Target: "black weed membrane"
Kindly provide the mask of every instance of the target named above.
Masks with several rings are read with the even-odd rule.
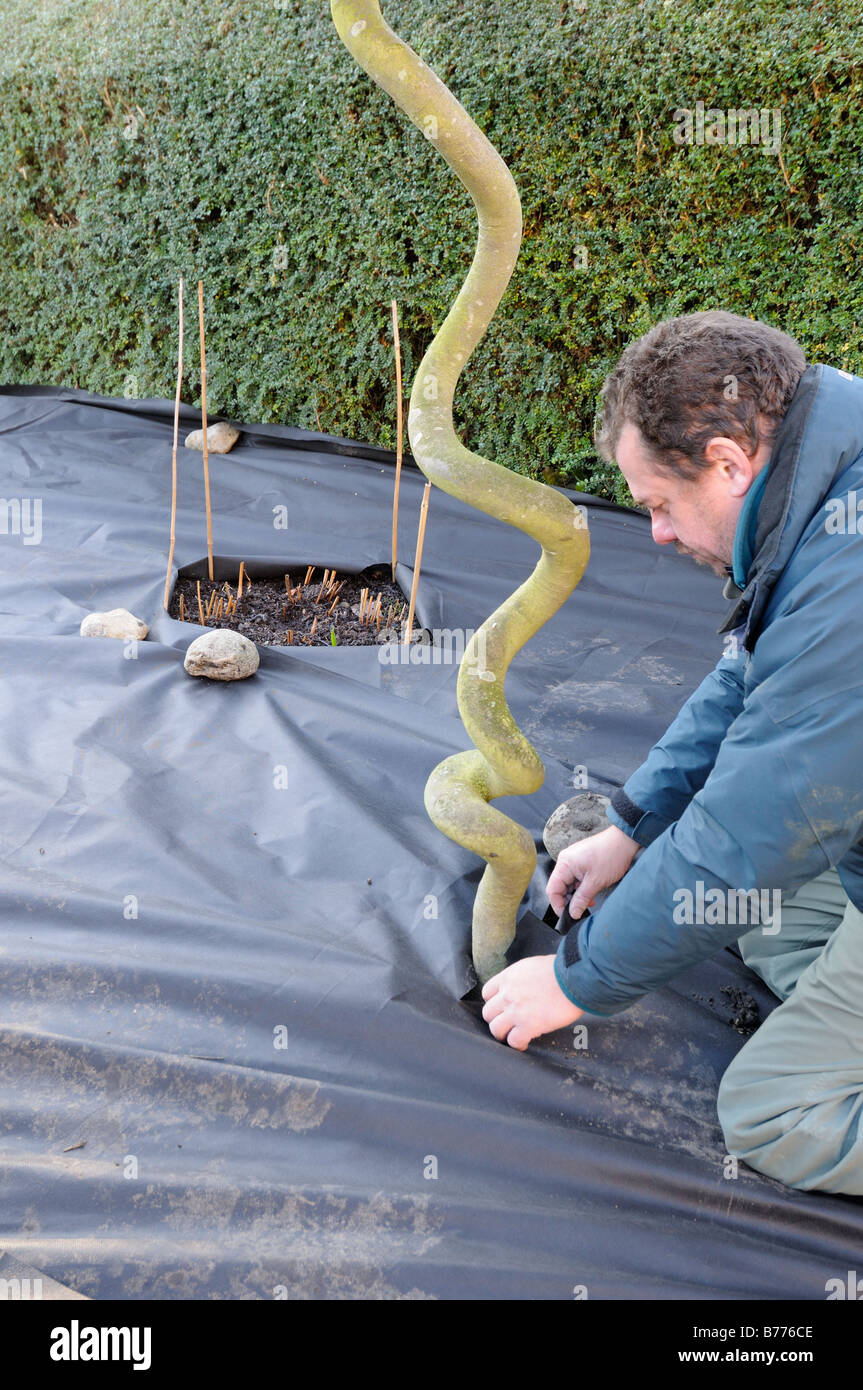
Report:
[[[432,489],[415,614],[424,642],[261,646],[257,673],[233,683],[189,677],[182,661],[201,624],[169,617],[163,606],[169,536],[172,402],[111,399],[52,388],[6,388],[0,395],[3,752],[0,836],[0,1143],[4,1167],[1,1248],[10,1264],[94,1299],[407,1298],[824,1299],[828,1280],[860,1265],[862,1200],[793,1191],[727,1159],[714,1105],[721,1074],[742,1044],[738,1005],[744,994],[762,1020],[777,1001],[730,949],[608,1021],[590,1017],[519,1052],[495,1042],[482,1018],[469,958],[472,902],[484,863],[439,833],[423,809],[423,787],[434,766],[469,743],[456,709],[457,667],[471,634],[532,571],[539,549],[526,535]],[[646,517],[573,492],[588,512],[593,556],[574,595],[513,660],[505,690],[515,718],[546,763],[546,783],[536,795],[494,803],[533,832],[539,852],[511,957],[557,949],[541,829],[554,807],[581,788],[608,794],[632,772],[721,653],[722,583],[653,540]],[[380,576],[390,565],[394,457],[381,449],[277,426],[252,426],[227,456],[210,455],[216,577],[235,589],[240,561],[251,578]],[[207,575],[202,456],[180,447],[175,567],[184,579]],[[409,595],[423,476],[407,462],[402,474],[397,585]],[[146,641],[83,639],[78,627],[88,612],[121,607],[149,625]],[[200,425],[198,412],[183,408],[182,434]]]

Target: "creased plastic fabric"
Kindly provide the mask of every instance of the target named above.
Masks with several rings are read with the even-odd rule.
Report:
[[[729,950],[614,1019],[589,1023],[586,1047],[568,1029],[517,1053],[494,1042],[469,991],[470,912],[482,863],[434,829],[421,797],[431,767],[467,744],[455,704],[457,664],[387,665],[374,648],[262,649],[259,673],[236,685],[193,680],[183,672],[183,651],[200,629],[168,619],[161,608],[169,534],[172,403],[98,398],[75,390],[7,387],[0,395],[0,473],[4,499],[41,499],[41,540],[0,534],[3,736],[0,775],[0,1127],[4,1195],[0,1249],[93,1298],[569,1298],[582,1285],[590,1298],[824,1298],[826,1281],[860,1265],[863,1201],[794,1192],[743,1168],[729,1181],[715,1108],[717,1082],[743,1040],[730,1026],[725,984],[744,986],[767,1013],[773,998]],[[647,518],[587,497],[593,556],[576,594],[515,660],[506,682],[512,712],[547,764],[546,785],[533,797],[497,803],[530,828],[541,851],[513,954],[557,948],[544,889],[552,865],[540,842],[546,816],[582,785],[607,794],[625,780],[719,656],[725,603],[715,577],[652,542]],[[210,455],[215,551],[225,576],[324,565],[346,572],[389,560],[394,459],[384,450],[276,426],[252,426],[229,456]],[[430,629],[470,632],[530,573],[539,549],[525,536],[433,490],[425,541],[417,619]],[[201,453],[181,448],[176,564],[203,575],[206,550]],[[138,647],[77,635],[86,612],[123,606],[152,626]],[[424,477],[406,465],[400,503],[399,580],[408,591]],[[201,420],[185,408],[180,439]]]

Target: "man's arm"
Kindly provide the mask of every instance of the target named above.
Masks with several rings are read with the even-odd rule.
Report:
[[[743,675],[746,653],[739,647],[736,655],[723,657],[688,699],[664,735],[651,750],[644,762],[613,795],[606,813],[609,821],[643,846],[647,846],[680,817],[694,794],[705,784],[728,728],[743,708]]]
[[[575,1006],[610,1015],[730,943],[757,923],[732,921],[730,890],[776,890],[790,894],[843,857],[863,831],[863,628],[857,618],[860,565],[863,561],[863,536],[825,536],[822,532],[809,538],[796,565],[800,578],[758,640],[752,657],[754,686],[720,746],[711,772],[677,821],[651,842],[598,912],[570,931],[556,954],[556,983]],[[688,921],[714,888],[725,902],[725,920]]]

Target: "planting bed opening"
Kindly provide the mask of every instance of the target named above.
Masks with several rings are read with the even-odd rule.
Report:
[[[410,602],[399,584],[391,579],[391,567],[381,562],[353,574],[320,565],[296,565],[280,574],[272,563],[248,565],[214,557],[214,580],[206,578],[206,560],[180,570],[170,601],[169,616],[198,626],[234,629],[258,645],[363,646],[405,639]],[[414,616],[412,640],[430,635],[418,625]]]

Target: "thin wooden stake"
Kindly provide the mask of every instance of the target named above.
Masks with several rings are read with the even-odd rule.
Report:
[[[429,496],[432,482],[426,481],[421,506],[416,553],[406,635],[405,636],[405,645],[410,643],[412,630],[424,538],[427,519]]]
[[[214,603],[217,590],[212,590],[205,613],[207,621],[208,621],[213,611]]]
[[[306,575],[304,581],[303,580],[304,585],[308,585],[311,577],[314,571],[315,566],[309,566],[307,570]]]
[[[180,276],[178,296],[179,333],[177,379],[175,403],[173,452],[172,457],[172,492],[170,544],[164,595],[164,610],[168,611],[170,582],[174,556],[177,501],[177,456],[180,400],[183,364],[183,280]]]
[[[203,282],[199,279],[198,287],[199,321],[201,366],[201,402],[203,437],[203,467],[204,471],[206,516],[208,555],[208,577],[212,581],[214,577],[213,562],[213,547],[208,458],[206,391],[206,370],[203,289]]]
[[[313,636],[318,622],[318,615],[314,619],[309,635],[310,639]]]
[[[197,582],[197,600],[201,625],[205,625],[204,613],[201,596],[200,581],[199,579]]]
[[[242,598],[244,562],[241,561],[239,569],[238,582],[238,601]]]
[[[339,601],[339,596],[337,592],[333,599],[329,609],[328,608],[327,615],[328,617],[332,614],[333,610]]]
[[[286,591],[290,599],[291,592],[290,575],[286,574],[284,577],[285,581],[285,585]]]
[[[179,618],[181,622],[185,622],[184,609],[184,597],[182,592],[179,597]]]
[[[223,615],[223,610],[224,600],[221,596],[218,600],[217,607],[214,616],[215,620],[218,621],[222,619]]]
[[[394,491],[392,533],[392,579],[395,583],[397,554],[398,512],[400,478],[403,449],[403,410],[401,361],[397,302],[393,298],[392,303],[393,335],[396,371],[397,417],[397,458]]]
[[[288,631],[288,643],[293,645],[294,639],[294,631],[290,629]]]

